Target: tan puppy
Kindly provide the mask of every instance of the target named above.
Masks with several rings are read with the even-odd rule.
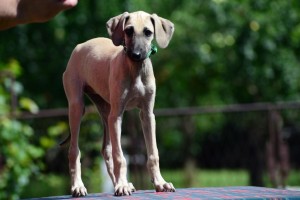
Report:
[[[148,56],[154,52],[151,43],[154,37],[161,48],[166,48],[174,32],[174,25],[169,21],[154,14],[153,15],[140,11],[132,13],[126,12],[118,16],[111,18],[107,23],[107,30],[112,40],[105,38],[97,38],[78,45],[74,50],[68,63],[66,70],[63,75],[63,83],[69,106],[70,143],[69,152],[69,167],[71,178],[71,191],[73,196],[83,196],[87,195],[87,191],[81,179],[80,152],[78,145],[78,140],[81,118],[84,113],[83,95],[85,94],[94,102],[101,116],[104,126],[104,135],[102,153],[106,163],[107,169],[115,188],[115,195],[119,196],[124,195],[130,195],[135,189],[132,184],[127,181],[127,172],[126,161],[123,154],[121,146],[121,131],[122,115],[124,111],[136,107],[140,109],[140,117],[144,134],[148,157],[147,166],[156,191],[176,191],[171,182],[167,183],[161,175],[159,165],[159,156],[156,142],[155,123],[155,117],[153,112],[156,90],[155,80],[151,61]]]

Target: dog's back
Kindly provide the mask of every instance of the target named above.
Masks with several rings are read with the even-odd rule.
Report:
[[[110,39],[106,38],[96,38],[87,41],[83,43],[77,45],[73,51],[68,63],[66,70],[66,71],[70,70],[75,70],[79,73],[83,75],[83,74],[87,73],[88,68],[93,68],[92,71],[94,73],[100,69],[98,68],[106,67],[103,65],[107,65],[113,59],[122,51],[123,47],[119,46],[118,47],[114,45]],[[101,63],[101,66],[98,64]],[[74,73],[73,71],[71,72]]]
[[[120,55],[123,50],[123,46],[115,46],[110,39],[106,38],[96,38],[87,41],[83,43],[77,45],[73,51],[68,63],[66,70],[64,74],[64,84],[68,84],[65,82],[72,82],[72,80],[76,80],[78,84],[83,85],[87,85],[94,90],[98,94],[108,101],[109,96],[108,83],[110,71],[110,68],[112,60],[116,60],[116,57]],[[82,86],[82,90],[84,89]]]

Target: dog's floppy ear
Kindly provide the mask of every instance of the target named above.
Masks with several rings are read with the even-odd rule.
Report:
[[[118,46],[121,45],[124,39],[124,27],[126,19],[128,19],[129,15],[129,13],[128,12],[124,12],[124,13],[114,17],[109,20],[108,20],[106,24],[108,33],[112,40],[114,44],[114,45]]]
[[[166,19],[160,17],[155,14],[152,14],[151,16],[152,22],[154,26],[155,32],[155,37],[158,45],[162,48],[166,48],[168,45],[170,40],[171,40],[174,30],[174,24],[170,21]]]

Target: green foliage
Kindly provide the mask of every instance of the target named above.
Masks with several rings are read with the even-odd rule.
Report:
[[[11,112],[9,91],[16,89],[11,81],[12,77],[19,76],[21,72],[21,68],[16,60],[13,60],[6,65],[2,64],[0,74],[5,76],[0,78],[0,94],[1,98],[0,103],[1,112],[0,117],[0,180],[0,199],[18,199],[19,195],[26,184],[28,184],[30,176],[39,172],[39,164],[35,161],[42,156],[44,152],[42,149],[30,143],[32,137],[34,132],[32,128],[26,124],[10,117]],[[34,107],[37,110],[36,104],[31,100],[27,98],[23,98],[21,101],[27,100],[26,106],[29,110]],[[21,86],[18,82],[14,84]],[[22,91],[14,91],[18,93]]]
[[[290,101],[299,100],[300,88],[300,60],[298,55],[299,49],[299,38],[300,4],[296,1],[268,1],[264,0],[256,1],[245,1],[211,0],[199,1],[188,0],[180,2],[182,6],[169,12],[168,18],[175,22],[175,33],[169,47],[153,57],[155,71],[157,82],[156,108],[172,107],[222,105],[240,103]],[[243,124],[241,134],[247,132],[253,123],[244,115],[239,118],[238,123],[231,118],[224,114],[200,116],[196,118],[195,143],[201,146],[203,135],[221,133],[225,124]],[[175,137],[180,140],[179,134],[166,134],[165,129],[169,129],[168,132],[178,132],[178,126],[172,126],[166,127],[158,122],[158,139],[162,147],[162,157],[168,157],[166,145],[171,143]],[[175,144],[170,149],[177,149],[178,160],[185,155],[177,148],[185,143]],[[289,118],[290,121],[297,122],[298,118]],[[260,118],[256,118],[256,124],[260,123]],[[253,127],[252,132],[258,132]],[[182,134],[186,135],[185,131],[181,130]],[[178,119],[177,123],[182,124]]]
[[[67,176],[65,176],[54,174],[48,174],[46,175],[42,174],[41,176],[35,177],[29,182],[31,183],[27,185],[21,195],[21,198],[35,198],[49,196],[55,196],[64,195],[68,193],[69,191],[69,186],[68,188],[69,180]]]
[[[275,0],[271,1],[265,0],[204,0],[200,1],[190,0],[154,0],[150,1],[132,0],[122,0],[100,1],[80,1],[77,7],[64,12],[47,23],[23,25],[0,33],[0,63],[0,67],[13,72],[17,76],[22,75],[19,79],[22,83],[14,83],[14,89],[19,95],[22,90],[26,96],[33,97],[38,106],[42,109],[47,108],[66,107],[67,103],[63,90],[61,77],[71,53],[76,45],[94,37],[108,37],[105,24],[108,19],[125,11],[143,10],[150,13],[156,13],[160,16],[171,20],[175,25],[175,33],[167,49],[162,49],[155,55],[151,57],[153,63],[157,85],[156,108],[221,105],[235,103],[293,101],[300,98],[300,59],[298,55],[300,51],[300,5],[298,0]],[[207,115],[194,118],[193,138],[191,154],[199,154],[201,150],[201,142],[205,135],[218,135],[225,133],[224,126],[234,124],[241,133],[247,132],[252,125],[258,123],[261,118],[245,116],[231,117],[221,114]],[[165,166],[174,166],[173,162],[182,161],[186,154],[180,147],[185,146],[186,136],[182,118],[171,119],[157,118],[157,129],[160,152],[165,161]],[[91,151],[90,156],[98,156],[100,152],[94,153],[101,145],[99,141],[102,130],[99,125],[98,117],[93,116],[83,123],[81,131],[81,141],[97,141],[89,145],[82,145],[83,153]],[[44,127],[36,122],[35,126],[43,130],[48,130],[48,136],[40,132],[35,143],[46,149],[50,149],[54,147],[58,138],[62,133],[66,134],[66,122],[51,123],[53,127]],[[0,89],[0,115],[5,115],[10,112],[8,87],[12,84],[10,79],[3,78]],[[20,103],[23,108],[35,113],[38,107],[28,99],[23,99]],[[286,116],[290,124],[296,124],[299,119],[297,114],[291,114]],[[24,67],[20,68],[16,59]],[[229,129],[229,132],[237,130]],[[169,156],[171,151],[173,156]]]
[[[173,67],[168,73],[164,72],[169,77],[164,77],[164,81],[158,79],[159,85],[158,90],[164,90],[163,96],[158,94],[157,105],[164,107],[168,106],[170,101],[175,106],[208,105],[244,102],[293,100],[299,97],[299,60],[297,56],[298,46],[289,39],[291,34],[296,35],[299,19],[298,8],[287,1],[259,1],[255,3],[251,1],[192,1],[185,1],[183,8],[173,11],[171,18],[175,23],[176,31],[170,48],[174,55],[157,64]],[[159,67],[158,74],[159,79],[159,70],[166,70]]]
[[[58,137],[67,133],[68,131],[68,125],[67,123],[63,121],[60,121],[55,124],[48,127],[48,134],[46,135],[41,136],[39,140],[40,141],[40,145],[45,149],[49,149],[52,148],[57,145],[57,141]]]
[[[43,155],[43,151],[39,148],[30,144],[29,139],[33,134],[32,129],[28,126],[18,121],[14,120],[6,119],[2,119],[0,124],[1,138],[0,146],[1,156],[4,160],[4,165],[1,171],[0,176],[1,180],[0,187],[0,197],[3,199],[17,199],[24,186],[28,184],[30,176],[38,172],[38,165],[35,164],[34,160],[41,157]]]

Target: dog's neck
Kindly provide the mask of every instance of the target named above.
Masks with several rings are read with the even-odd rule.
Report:
[[[147,58],[141,61],[134,61],[129,58],[125,52],[124,53],[125,58],[126,62],[126,65],[128,68],[131,79],[134,79],[140,76],[143,77],[148,75],[146,74],[153,73],[152,64],[150,58]]]

